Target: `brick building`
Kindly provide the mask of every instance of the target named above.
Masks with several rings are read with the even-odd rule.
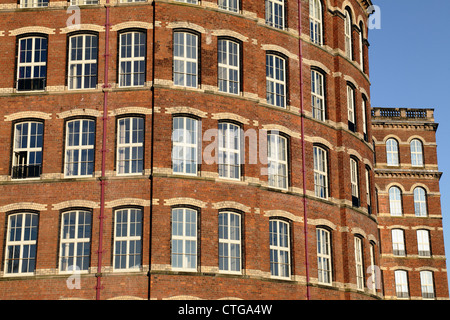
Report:
[[[76,2],[36,0],[0,0],[0,120],[0,258],[0,299],[191,299],[348,299],[419,298],[448,299],[434,132],[436,125],[430,116],[379,117],[376,110],[372,127],[368,54],[368,20],[371,2],[367,0],[166,1],[80,0]],[[383,166],[383,143],[393,133],[402,148],[411,140],[403,126],[412,126],[423,145],[425,165],[408,169],[407,165]],[[393,182],[403,191],[404,216],[389,217],[386,197]],[[426,191],[428,214],[415,218],[410,203],[416,184]],[[406,257],[393,252],[390,230],[404,230]],[[414,232],[428,230],[432,248],[425,257],[423,240],[419,248]]]

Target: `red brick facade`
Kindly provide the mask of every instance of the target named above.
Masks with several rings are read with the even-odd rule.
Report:
[[[67,22],[77,11],[67,11],[68,2],[51,0],[45,8],[24,8],[12,0],[1,0],[0,5],[0,65],[0,122],[0,223],[0,299],[112,299],[117,298],[158,299],[190,298],[213,299],[229,298],[250,299],[370,299],[395,298],[392,270],[398,260],[390,258],[388,231],[393,222],[384,216],[386,201],[382,194],[388,183],[374,160],[373,134],[377,158],[382,156],[383,131],[370,125],[370,93],[367,30],[369,0],[321,0],[322,40],[313,41],[310,31],[309,1],[285,1],[281,23],[273,16],[266,21],[266,4],[262,1],[239,1],[239,12],[233,13],[219,8],[216,1],[200,1],[196,4],[171,1],[123,3],[112,1],[80,6],[80,29],[71,29]],[[428,219],[402,221],[414,243],[413,228],[424,225],[432,229],[432,259],[406,258],[411,298],[421,297],[418,271],[425,265],[434,273],[436,299],[448,298],[442,231],[438,201],[438,177],[434,176],[426,189],[434,196]],[[221,177],[216,153],[210,151],[214,137],[209,136],[223,122],[241,127],[239,175],[236,180]],[[140,32],[146,40],[144,55],[144,78],[139,86],[120,86],[121,36],[125,32]],[[27,76],[19,75],[22,40],[26,37],[47,39],[46,73],[43,90],[18,90],[21,85],[30,86]],[[177,119],[194,119],[198,129],[193,174],[177,174],[172,155],[174,148],[172,133]],[[139,161],[143,167],[133,174],[120,175],[121,163],[122,120],[127,118],[143,119]],[[175,61],[176,33],[193,35],[197,42],[193,59],[197,67],[195,87],[177,85]],[[239,47],[239,81],[237,94],[222,92],[219,85],[219,40],[230,40]],[[98,39],[97,52],[81,50],[84,61],[96,64],[93,88],[71,88],[71,72],[80,72],[85,87],[89,68],[71,69],[73,37],[80,36],[85,47],[88,39]],[[286,144],[270,157],[277,158],[278,185],[274,186],[267,173],[267,146],[259,136],[261,132],[273,134]],[[85,254],[72,254],[86,262],[81,273],[64,272],[62,252],[75,243],[78,249],[85,247]],[[237,257],[223,250],[237,247],[222,239],[224,213],[238,218]],[[32,133],[24,133],[22,123],[42,127],[41,166],[31,166]],[[312,70],[321,75],[325,112],[320,120],[312,107]],[[269,99],[267,86],[279,75],[277,66],[284,71],[278,95],[281,106]],[[75,155],[68,157],[77,138],[86,157],[76,163],[89,174],[75,176]],[[70,135],[77,120],[80,125],[93,123],[92,134]],[[373,274],[373,266],[380,266],[383,281],[373,289],[369,288]],[[183,212],[183,230],[192,229],[178,238],[176,212]],[[437,172],[436,152],[426,151],[426,159]],[[427,143],[433,148],[434,131],[420,131]],[[324,157],[323,170],[313,164],[318,160],[319,147]],[[223,262],[236,262],[232,273],[224,269]],[[280,62],[267,75],[267,61]],[[323,172],[327,178],[324,185],[314,178]],[[66,228],[69,213],[78,218],[69,221],[76,229]],[[349,104],[353,105],[354,122],[349,123]],[[121,220],[120,213],[128,214],[128,224]],[[183,243],[180,255],[176,244],[177,239]],[[279,1],[268,1],[267,6],[277,6]],[[347,11],[351,29],[345,27]],[[405,182],[404,187],[410,194],[411,184]],[[177,268],[177,257],[181,257],[182,268]],[[346,43],[346,34],[350,35],[350,48]],[[140,213],[131,224],[132,213]],[[20,143],[27,145],[25,152],[19,148]],[[300,29],[298,25],[299,11],[302,15]],[[17,162],[24,161],[27,172]],[[399,133],[405,143],[409,138]],[[376,188],[379,194],[377,209]]]

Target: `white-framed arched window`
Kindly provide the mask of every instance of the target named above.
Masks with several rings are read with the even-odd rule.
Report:
[[[351,14],[349,10],[345,10],[345,49],[346,57],[350,60],[354,59],[353,58],[353,52],[352,31],[352,23]]]
[[[281,278],[286,278],[290,277],[290,268],[291,270],[290,261],[291,250],[290,245],[290,226],[288,222],[282,220],[274,219],[270,221],[269,225],[270,241],[270,270],[272,277]]]
[[[235,273],[240,274],[241,272],[242,257],[241,248],[241,215],[234,212],[219,212],[219,268],[220,272],[229,273]]]
[[[409,293],[408,278],[407,271],[403,270],[396,270],[394,274],[395,278],[395,284],[396,294],[397,298],[407,298],[409,297]]]
[[[415,215],[421,217],[427,216],[427,210],[426,193],[425,189],[421,187],[416,187],[413,192],[414,196],[414,205]]]
[[[310,30],[310,41],[318,45],[323,45],[323,26],[322,9],[322,5],[320,0],[310,0],[309,3]]]
[[[402,214],[402,194],[400,188],[394,186],[389,189],[389,198],[390,212],[392,216],[401,216]]]
[[[422,297],[424,299],[433,299],[435,298],[434,287],[433,273],[434,272],[425,270],[420,272],[421,287]]]
[[[331,239],[331,235],[330,231],[324,228],[316,228],[317,250],[317,258],[318,282],[321,284],[331,285],[332,281],[332,266]]]
[[[387,165],[390,166],[398,166],[399,164],[399,147],[398,143],[396,139],[391,138],[386,141],[386,145]]]
[[[411,161],[411,165],[414,166],[423,166],[423,146],[421,141],[417,139],[413,139],[410,143]]]

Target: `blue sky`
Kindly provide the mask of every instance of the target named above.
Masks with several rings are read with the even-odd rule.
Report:
[[[446,256],[450,257],[450,123],[450,102],[447,95],[450,91],[450,20],[448,16],[450,9],[450,0],[372,0],[374,5],[379,6],[381,15],[380,29],[369,30],[369,54],[371,89],[371,107],[392,107],[431,108],[435,109],[435,121],[439,123],[437,135],[439,170],[444,172],[440,182]],[[446,266],[450,267],[448,259]]]

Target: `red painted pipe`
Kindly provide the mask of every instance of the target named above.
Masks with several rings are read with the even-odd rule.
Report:
[[[106,160],[106,144],[107,122],[108,116],[107,112],[108,108],[108,90],[104,90],[109,88],[108,74],[109,62],[109,0],[106,0],[105,42],[105,63],[103,91],[104,92],[103,115],[103,125],[102,148],[101,181],[100,179],[101,193],[100,205],[99,228],[98,262],[96,293],[96,299],[100,301],[100,293],[102,288],[101,281],[102,264],[103,242],[103,227],[105,203],[105,187],[106,181],[104,180],[105,176]]]
[[[302,34],[302,28],[301,24],[302,18],[302,8],[301,1],[303,0],[298,0],[298,15],[299,53],[299,71],[300,93],[300,101],[301,123],[301,132],[302,154],[302,168],[303,190],[303,200],[304,222],[305,251],[305,257],[306,279],[306,297],[308,301],[310,299],[309,278],[309,270],[308,247],[308,234],[307,211],[306,186],[305,150],[304,127],[304,122],[303,89],[303,80],[302,61],[303,57],[301,36]]]

